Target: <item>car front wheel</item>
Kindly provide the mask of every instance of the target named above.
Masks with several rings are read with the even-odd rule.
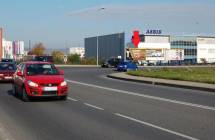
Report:
[[[24,102],[26,102],[30,101],[28,96],[26,92],[26,90],[23,86],[21,98]]]
[[[17,89],[15,85],[15,84],[12,85],[13,91],[14,96],[18,97],[18,94]]]

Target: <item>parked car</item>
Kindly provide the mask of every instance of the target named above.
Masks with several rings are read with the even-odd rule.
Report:
[[[105,68],[114,67],[116,68],[119,63],[123,61],[123,59],[117,58],[111,58],[107,60],[101,64],[101,67]]]
[[[67,98],[68,91],[68,87],[67,83],[64,78],[64,71],[60,70],[57,69],[52,63],[48,62],[34,62],[30,61],[32,62],[25,62],[20,64],[14,75],[14,79],[13,90],[15,94],[16,95],[20,97],[24,101],[29,101],[30,97],[57,97],[63,100],[66,100]]]
[[[137,70],[138,68],[136,64],[134,62],[130,61],[123,61],[125,62],[121,62],[117,67],[117,71],[124,71],[133,70]]]
[[[15,62],[14,59],[2,59],[1,62]]]
[[[53,57],[51,56],[35,56],[33,59],[33,61],[37,61],[48,62],[53,62]]]
[[[7,82],[5,81],[12,82],[13,82],[13,76],[16,70],[16,66],[15,63],[7,62],[0,62],[0,81]]]

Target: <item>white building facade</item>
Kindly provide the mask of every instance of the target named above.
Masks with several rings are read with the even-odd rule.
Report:
[[[4,39],[3,38],[2,45],[2,58],[11,59],[15,58],[13,56],[13,42],[12,41],[8,41]]]
[[[159,60],[163,61],[165,60],[178,61],[175,63],[180,64],[185,63],[189,64],[204,63],[215,63],[215,37],[211,36],[183,36],[163,35],[139,35],[140,37],[140,42],[137,49],[146,49],[145,60],[155,60],[159,61]],[[133,48],[135,47],[129,44],[129,47]],[[154,56],[147,57],[149,54]]]
[[[81,58],[84,58],[85,52],[85,48],[81,47],[71,47],[73,48],[69,48],[69,54],[76,54],[80,55]]]
[[[13,53],[14,59],[19,59],[23,58],[24,54],[25,54],[24,47],[24,41],[13,41]]]
[[[141,41],[138,46],[138,48],[149,49],[170,49],[171,47],[170,40],[170,36],[156,36],[150,35],[147,35],[143,36],[144,38],[141,37]]]
[[[24,41],[9,41],[5,39],[3,39],[2,42],[2,58],[9,59],[19,59],[23,58],[25,52],[24,51]]]

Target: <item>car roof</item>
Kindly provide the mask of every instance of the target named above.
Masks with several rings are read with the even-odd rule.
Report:
[[[53,64],[50,62],[38,61],[26,61],[28,62],[24,62],[24,64]]]

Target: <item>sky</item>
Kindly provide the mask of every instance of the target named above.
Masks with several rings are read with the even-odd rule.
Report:
[[[215,36],[215,0],[138,0],[0,0],[0,27],[2,27],[4,31],[3,37],[7,40],[24,40],[26,48],[28,47],[28,41],[31,40],[32,47],[35,43],[42,42],[48,48],[84,47],[84,38],[89,37],[114,33],[125,32],[129,35],[132,35],[132,30],[138,30],[142,33],[144,33],[149,29],[161,29],[163,34],[180,35],[210,35]]]

